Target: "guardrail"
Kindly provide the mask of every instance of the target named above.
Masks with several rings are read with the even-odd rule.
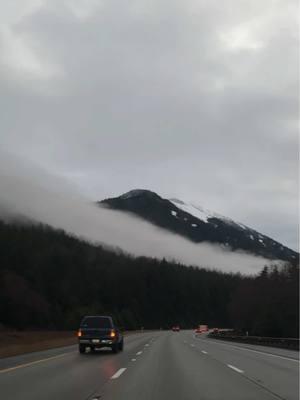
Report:
[[[225,340],[251,344],[261,345],[281,348],[285,348],[293,350],[299,350],[299,339],[295,338],[274,338],[270,337],[248,336],[243,336],[231,334],[214,333],[210,333],[208,336],[209,338]]]

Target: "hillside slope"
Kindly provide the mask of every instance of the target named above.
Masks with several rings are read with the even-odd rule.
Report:
[[[128,329],[169,327],[176,323],[189,328],[197,325],[203,319],[213,325],[228,325],[230,322],[227,309],[231,296],[243,279],[238,275],[184,266],[174,263],[143,257],[135,257],[118,252],[111,251],[71,236],[60,230],[56,230],[43,225],[20,225],[3,223],[0,219],[0,311],[1,317],[0,326],[24,329],[37,328],[66,329],[76,329],[81,318],[87,314],[95,314],[114,315],[119,325]]]
[[[113,315],[119,325],[127,329],[150,328],[169,328],[176,323],[188,329],[194,327],[201,323],[206,323],[212,326],[226,327],[230,326],[254,335],[294,337],[298,335],[298,320],[299,269],[288,264],[282,269],[265,267],[259,275],[249,277],[241,275],[184,266],[175,263],[143,257],[134,257],[106,250],[100,246],[96,246],[71,236],[60,230],[55,230],[43,225],[22,225],[8,224],[0,222],[0,240],[1,244],[0,261],[0,327],[26,329],[77,329],[80,319],[87,314],[104,314]]]

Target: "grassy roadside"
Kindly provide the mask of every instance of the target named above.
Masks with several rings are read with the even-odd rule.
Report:
[[[72,331],[29,331],[23,332],[15,331],[13,332],[0,332],[0,358],[1,358],[19,355],[27,353],[45,350],[57,347],[61,347],[76,344],[77,342],[76,332]]]

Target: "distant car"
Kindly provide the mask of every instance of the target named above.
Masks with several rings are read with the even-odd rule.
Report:
[[[199,325],[195,330],[195,334],[200,334],[208,332],[209,330],[207,325]]]
[[[177,325],[178,326],[173,326],[172,329],[173,332],[179,332],[180,331],[180,327]]]
[[[78,333],[78,337],[79,353],[85,353],[87,346],[93,351],[97,348],[110,347],[114,353],[116,353],[123,350],[124,344],[124,339],[122,334],[113,321],[112,317],[108,316],[87,316],[82,319]]]
[[[215,334],[219,333],[219,328],[214,328],[210,331]]]

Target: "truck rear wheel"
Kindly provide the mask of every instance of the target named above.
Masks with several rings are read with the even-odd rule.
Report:
[[[113,344],[112,348],[112,352],[116,354],[117,352],[118,354],[119,349],[119,345],[120,344],[117,343]]]
[[[83,344],[79,344],[79,353],[81,354],[85,353],[86,349],[86,346]]]

